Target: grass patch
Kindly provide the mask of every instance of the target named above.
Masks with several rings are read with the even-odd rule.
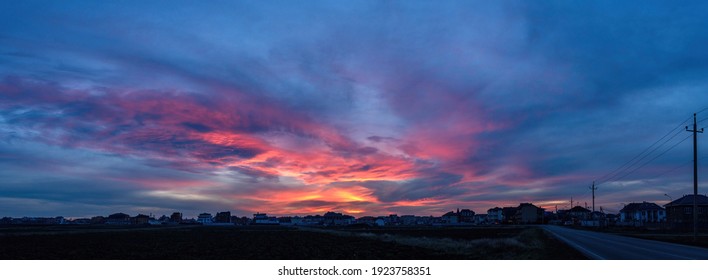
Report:
[[[361,231],[349,231],[310,229],[315,231],[324,232],[338,236],[361,237],[384,242],[416,247],[451,255],[455,255],[462,259],[512,260],[573,259],[587,259],[583,255],[561,242],[549,236],[544,230],[534,227],[511,227],[507,228],[467,228],[463,229],[453,228],[398,229],[393,228]]]
[[[581,259],[581,255],[557,240],[549,237],[539,228],[505,228],[481,230],[471,229],[395,229],[368,231],[352,231],[323,229],[257,226],[249,227],[155,227],[149,228],[85,227],[58,228],[54,227],[0,230],[0,259],[214,259],[255,260],[306,259],[312,260],[327,259],[338,260],[359,259]]]

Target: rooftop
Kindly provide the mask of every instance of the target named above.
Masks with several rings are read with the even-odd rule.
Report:
[[[686,195],[669,203],[663,206],[666,206],[664,207],[681,206],[692,206],[693,204],[693,199],[694,195]],[[697,198],[697,204],[700,205],[708,205],[708,197],[704,195],[699,195],[695,198]]]
[[[655,203],[647,202],[645,201],[641,203],[631,203],[627,204],[624,208],[619,211],[621,212],[639,211],[644,210],[663,210],[663,207],[660,206]]]
[[[571,212],[576,212],[589,213],[592,211],[590,210],[580,206],[575,206],[568,211]]]

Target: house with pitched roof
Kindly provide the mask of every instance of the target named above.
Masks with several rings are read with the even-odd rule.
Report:
[[[666,219],[669,226],[676,229],[692,229],[693,225],[693,207],[694,195],[684,195],[684,196],[665,205],[666,209]],[[698,195],[696,197],[698,216],[698,224],[699,228],[708,228],[708,197],[704,195]]]
[[[523,224],[534,224],[541,223],[544,212],[542,208],[536,206],[531,203],[522,203],[517,207],[516,216],[516,223]]]
[[[666,221],[666,212],[664,208],[654,203],[644,201],[641,203],[630,203],[625,205],[620,211],[620,225],[640,227],[650,224],[662,223]]]
[[[116,213],[109,215],[105,222],[106,224],[117,225],[128,225],[131,223],[130,219],[130,215],[123,213]]]
[[[567,214],[569,217],[576,221],[587,220],[589,219],[591,214],[591,210],[588,209],[581,206],[575,206],[568,211]]]
[[[490,223],[495,224],[501,223],[504,220],[502,208],[498,207],[494,207],[487,210],[487,219]]]
[[[209,224],[213,223],[213,218],[211,214],[209,213],[202,213],[198,215],[197,222],[203,224]]]
[[[442,219],[443,223],[448,224],[458,224],[459,222],[459,215],[453,211],[450,211],[442,215]]]

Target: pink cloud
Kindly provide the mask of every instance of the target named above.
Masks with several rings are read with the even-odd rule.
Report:
[[[204,173],[205,181],[180,183],[167,180],[125,180],[153,190],[169,191],[170,186],[211,186],[209,177],[221,172],[235,172],[258,178],[292,178],[303,184],[303,188],[285,191],[281,188],[267,188],[251,193],[234,190],[234,198],[252,202],[253,212],[267,206],[299,213],[316,213],[326,209],[335,209],[360,214],[389,212],[393,209],[439,209],[440,205],[465,202],[452,197],[458,189],[443,184],[477,182],[491,177],[480,177],[477,164],[465,160],[482,145],[475,137],[480,133],[503,129],[504,125],[486,121],[487,117],[471,103],[454,94],[442,91],[423,93],[436,96],[436,105],[447,109],[433,112],[428,118],[413,123],[392,142],[393,146],[377,141],[357,142],[333,125],[271,99],[253,96],[233,89],[216,88],[214,94],[208,95],[175,91],[126,90],[114,89],[97,94],[19,79],[7,80],[2,84],[5,107],[18,106],[31,110],[48,109],[59,113],[41,114],[35,119],[26,119],[27,125],[46,135],[45,140],[53,144],[82,149],[87,149],[168,162],[168,167]],[[429,105],[393,98],[390,102],[401,102],[397,110],[425,110]],[[395,189],[384,193],[360,184],[366,182],[396,182]],[[504,176],[495,178],[508,185],[524,184],[532,174],[520,171],[518,180]],[[461,178],[425,186],[427,178],[434,178],[440,174],[461,174]],[[381,202],[381,195],[386,195],[388,201],[398,195],[403,197],[385,203]],[[366,144],[376,144],[387,149],[374,148]],[[406,184],[421,179],[420,183]]]

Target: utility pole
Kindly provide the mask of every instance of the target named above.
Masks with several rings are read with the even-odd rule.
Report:
[[[694,222],[693,229],[694,229],[693,234],[693,239],[695,243],[697,240],[697,226],[698,222],[697,197],[698,180],[697,177],[698,173],[697,168],[698,170],[697,155],[697,133],[703,133],[703,127],[699,130],[697,129],[696,116],[695,112],[693,116],[694,121],[692,130],[689,130],[688,126],[686,126],[686,131],[693,133],[693,147],[694,169],[694,186],[693,209],[693,224]]]
[[[571,205],[570,207],[572,210],[573,206],[573,199],[571,195]]]
[[[592,190],[592,211],[595,212],[595,190],[597,190],[597,188],[595,186],[595,181],[593,181],[592,187],[589,188]]]

